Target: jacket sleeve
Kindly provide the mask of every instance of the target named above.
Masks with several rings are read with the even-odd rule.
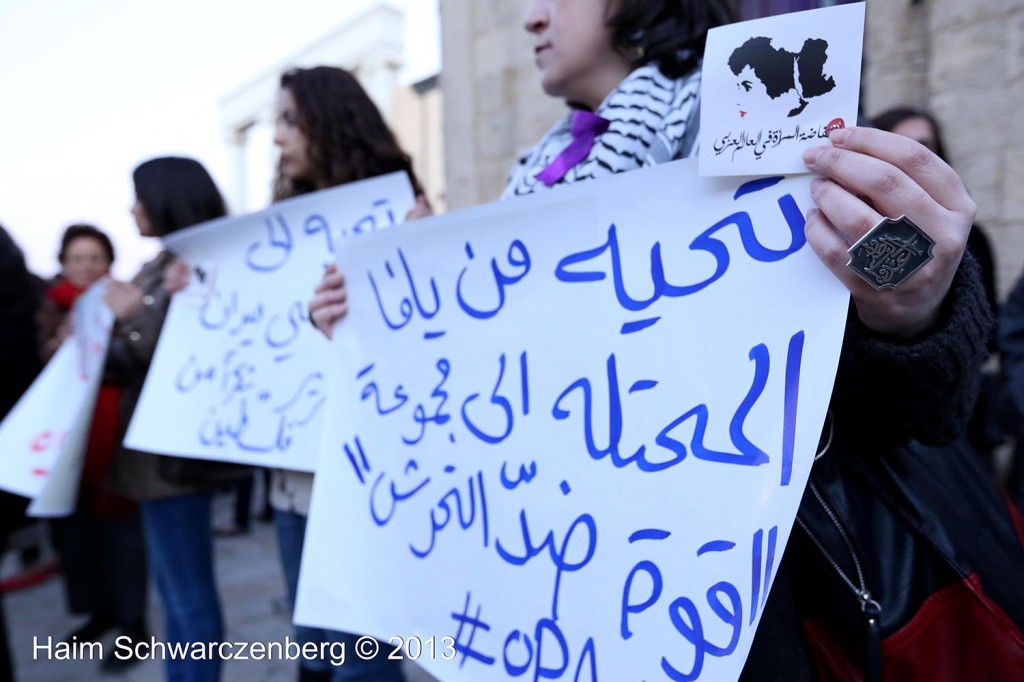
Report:
[[[135,283],[142,289],[144,297],[144,308],[132,317],[115,323],[108,352],[106,371],[121,384],[141,384],[150,365],[169,305],[169,297],[163,289],[162,267],[152,272],[143,272]]]
[[[903,341],[880,336],[863,325],[851,305],[832,401],[832,409],[837,429],[842,429],[846,438],[879,446],[897,446],[913,440],[932,445],[941,445],[952,441],[962,432],[976,402],[981,366],[987,354],[987,345],[995,329],[994,317],[988,304],[977,262],[966,252],[942,307],[936,327],[919,338]]]
[[[63,309],[48,296],[44,295],[40,298],[40,303],[36,313],[36,321],[40,361],[44,366],[50,360],[60,346],[61,341],[58,337],[61,327],[68,318],[69,311]]]

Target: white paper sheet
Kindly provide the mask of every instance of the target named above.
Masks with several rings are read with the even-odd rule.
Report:
[[[92,286],[78,298],[71,312],[73,333],[60,347],[37,379],[0,425],[0,488],[33,499],[27,514],[44,517],[69,515],[77,503],[78,485],[98,389],[101,381],[114,316],[102,300],[106,284],[105,279]]]
[[[801,156],[805,148],[825,144],[830,129],[856,125],[859,101],[865,8],[861,2],[737,23],[710,30],[702,69],[701,124],[699,143],[700,175],[711,176],[808,172]]]
[[[848,295],[803,242],[803,212],[810,208],[809,178],[698,179],[696,161],[684,161],[435,218],[360,239],[338,259],[348,278],[350,314],[337,328],[326,447],[316,474],[295,622],[379,636],[387,650],[418,661],[441,680],[578,679],[666,681],[664,666],[705,681],[736,679],[799,504],[824,420],[843,334]]]
[[[327,263],[355,236],[401,222],[415,200],[406,174],[395,173],[285,201],[251,215],[220,220],[169,236],[165,245],[194,267],[190,288],[174,297],[125,443],[141,451],[309,471],[313,470],[319,449],[326,384],[328,342],[307,320],[307,305]]]

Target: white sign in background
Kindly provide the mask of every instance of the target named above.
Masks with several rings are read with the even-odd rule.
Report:
[[[29,515],[44,517],[69,515],[77,503],[78,485],[98,390],[101,381],[114,316],[103,301],[107,280],[101,280],[79,296],[72,310],[72,334],[64,341],[40,375],[0,425],[0,488],[33,499],[28,509]]]
[[[353,235],[370,232],[401,222],[415,201],[406,174],[395,173],[277,203],[265,210],[245,216],[219,220],[168,236],[164,243],[193,267],[192,285],[173,298],[144,387],[125,440],[129,447],[150,452],[313,472],[320,446],[329,345],[307,319],[307,304],[326,267]]]
[[[700,175],[758,175],[807,172],[801,153],[809,147],[826,144],[830,129],[857,125],[865,12],[865,3],[853,3],[725,25],[709,31],[702,69],[700,148]]]
[[[811,178],[697,179],[696,161],[683,161],[402,226],[353,241],[338,261],[348,278],[350,313],[337,328],[326,448],[319,460],[302,568],[295,622],[378,636],[389,653],[416,659],[441,680],[733,680],[738,676],[791,528],[824,422],[845,324],[848,295],[805,244],[803,230]]]

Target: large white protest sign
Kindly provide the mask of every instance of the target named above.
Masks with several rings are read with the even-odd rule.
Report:
[[[103,301],[105,280],[91,287],[78,298],[71,312],[73,332],[59,348],[40,375],[0,425],[0,488],[33,499],[27,513],[34,516],[60,516],[70,514],[76,505],[79,480],[96,399],[110,338],[113,316]]]
[[[791,528],[824,422],[843,334],[848,295],[805,244],[804,227],[811,178],[698,179],[696,161],[684,161],[411,224],[362,238],[338,258],[348,280],[350,315],[338,326],[326,448],[318,461],[295,622],[375,635],[398,657],[415,658],[441,680],[734,680],[740,670]]]
[[[278,203],[266,210],[238,218],[220,220],[169,236],[164,243],[194,268],[192,287],[173,298],[125,443],[134,449],[158,453],[312,471],[319,451],[328,359],[328,343],[308,321],[306,306],[325,268],[352,236],[400,223],[415,201],[406,173],[396,173]]]
[[[854,3],[730,24],[709,30],[702,68],[700,147],[700,171],[702,175],[739,175],[807,172],[801,153],[808,147],[825,144],[830,130],[857,124],[865,12],[865,3]]]

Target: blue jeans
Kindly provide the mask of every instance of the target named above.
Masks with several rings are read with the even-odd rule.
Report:
[[[159,590],[165,613],[165,639],[168,643],[217,642],[223,640],[223,623],[214,575],[211,519],[212,507],[212,491],[140,503],[150,568]],[[167,682],[218,682],[222,662],[215,657],[211,660],[174,659],[168,654],[165,664]]]
[[[380,652],[373,660],[362,660],[353,652],[359,635],[319,628],[295,625],[295,638],[300,645],[309,642],[343,643],[345,652],[344,665],[333,666],[330,659],[301,660],[302,667],[315,671],[333,670],[331,682],[401,682],[405,680],[400,661],[387,659],[390,648],[382,643]],[[291,512],[275,509],[274,512],[282,564],[289,599],[294,610],[307,517]]]

